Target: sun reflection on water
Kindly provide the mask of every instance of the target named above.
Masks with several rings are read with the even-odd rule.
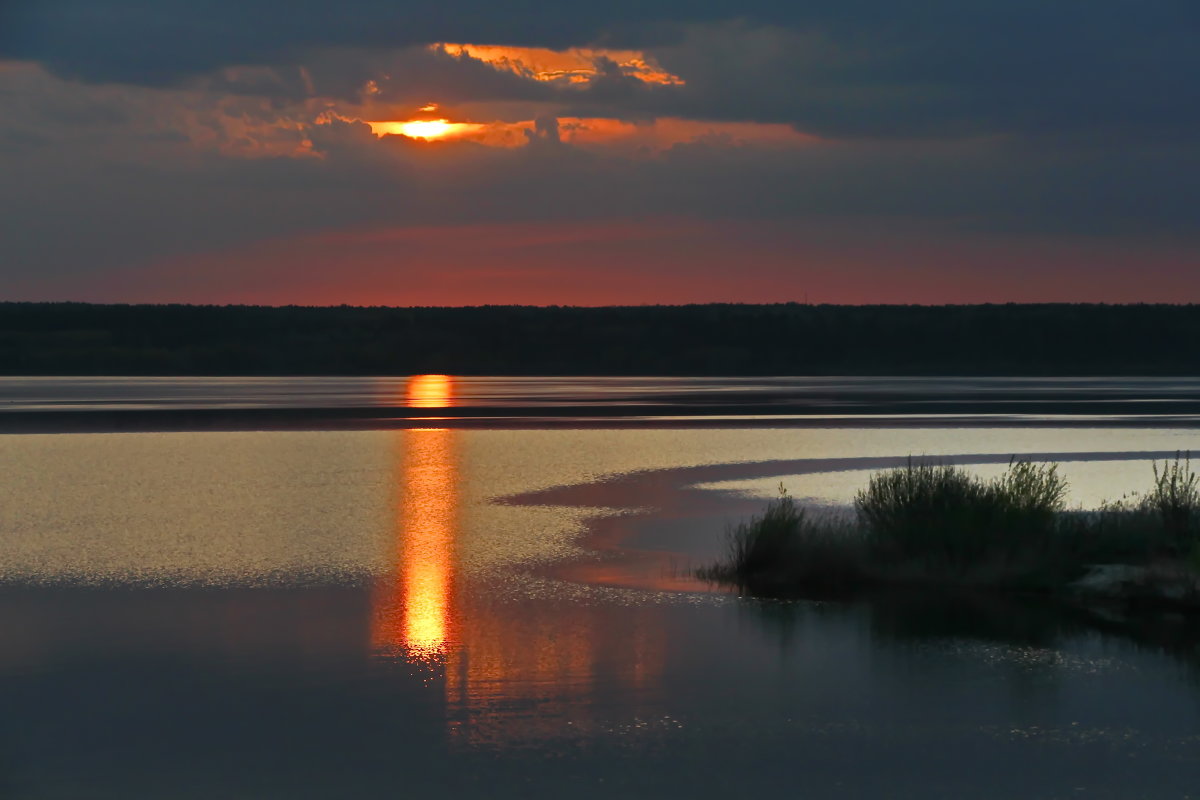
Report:
[[[390,574],[380,579],[372,595],[371,648],[378,657],[401,659],[427,672],[430,683],[441,684],[446,706],[446,732],[454,742],[470,746],[507,747],[562,737],[602,723],[591,711],[595,696],[619,685],[639,698],[650,698],[664,666],[665,644],[654,615],[630,616],[627,609],[586,603],[571,609],[569,624],[564,624],[561,609],[533,599],[510,598],[502,602],[471,590],[470,560],[463,560],[471,541],[472,501],[466,489],[471,481],[481,481],[489,466],[466,461],[468,431],[432,427],[396,432],[395,511]],[[410,378],[406,393],[409,404],[431,407],[449,403],[453,392],[449,376],[426,376]],[[513,703],[536,704],[537,715],[512,714]],[[657,713],[652,703],[644,707],[637,701],[638,712]]]
[[[401,434],[401,484],[399,489],[395,562],[396,574],[386,580],[376,594],[372,641],[377,650],[396,651],[416,660],[433,661],[443,657],[450,636],[454,582],[455,541],[458,510],[457,431],[444,429],[409,430]]]
[[[453,405],[454,386],[452,376],[437,374],[414,375],[409,379],[406,389],[406,403],[409,407],[420,408],[445,408]]]

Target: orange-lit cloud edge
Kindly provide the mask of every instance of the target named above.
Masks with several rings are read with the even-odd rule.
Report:
[[[478,60],[497,70],[512,73],[530,80],[573,88],[584,88],[613,69],[650,87],[680,87],[686,80],[665,70],[651,57],[642,51],[577,48],[561,51],[547,49],[456,43],[434,43],[429,48],[455,58]],[[799,146],[817,140],[785,124],[695,120],[676,117],[665,117],[635,122],[605,117],[545,116],[557,119],[557,140],[575,145],[590,146],[621,145],[655,150],[707,138],[716,138],[730,143],[787,146]],[[430,142],[469,142],[494,147],[520,147],[538,136],[537,120],[510,121],[449,118],[435,101],[415,109],[407,119],[363,119],[378,138],[394,135]]]
[[[479,60],[500,71],[510,72],[540,82],[586,85],[604,73],[606,69],[617,69],[622,74],[650,85],[679,86],[686,84],[682,78],[667,71],[651,57],[641,51],[594,48],[576,48],[560,51],[543,48],[515,47],[471,44],[435,43],[430,48],[454,57]]]

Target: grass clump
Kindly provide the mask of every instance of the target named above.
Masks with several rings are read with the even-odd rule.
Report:
[[[1200,478],[1190,466],[1190,454],[1177,453],[1174,460],[1152,463],[1153,483],[1143,495],[1135,491],[1115,501],[1104,502],[1098,511],[1074,515],[1074,522],[1061,526],[1068,532],[1073,531],[1081,544],[1091,550],[1093,562],[1118,562],[1133,563],[1153,558],[1193,560],[1200,568]]]
[[[1158,513],[1166,539],[1165,545],[1179,555],[1194,550],[1200,538],[1200,477],[1190,468],[1190,453],[1182,456],[1178,452],[1173,462],[1164,461],[1161,470],[1157,462],[1153,463],[1154,485],[1143,501],[1143,508]]]
[[[789,586],[801,584],[812,590],[831,590],[850,585],[861,579],[862,556],[860,543],[847,526],[812,515],[795,501],[781,485],[779,497],[769,502],[762,513],[738,524],[727,531],[725,560],[701,569],[697,573],[704,579],[737,585],[740,589],[759,594],[777,594],[786,591]]]
[[[798,555],[805,537],[806,513],[781,487],[781,496],[776,501],[769,503],[762,514],[738,525],[727,538],[728,560],[732,568],[738,573],[749,573],[761,571],[782,560]]]
[[[1057,466],[1014,461],[1000,478],[987,482],[954,466],[915,463],[910,459],[908,466],[873,476],[866,488],[857,494],[854,504],[857,518],[875,557],[894,560],[918,559],[962,566],[988,556],[1007,555],[1036,546],[1045,546],[1054,532],[1056,514],[1063,508],[1068,483],[1057,473]]]

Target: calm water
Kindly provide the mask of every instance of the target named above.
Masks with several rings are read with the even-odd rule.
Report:
[[[0,377],[0,431],[123,430],[136,428],[158,430],[284,427],[407,427],[434,414],[453,425],[493,426],[499,421],[576,426],[597,420],[622,420],[627,424],[761,424],[765,421],[826,424],[849,417],[856,426],[869,420],[908,423],[931,419],[963,425],[984,421],[1024,424],[1074,424],[1102,419],[1109,423],[1142,424],[1151,416],[1159,424],[1200,425],[1200,378],[899,378],[877,377],[735,378],[575,378],[451,377],[429,374],[415,378],[210,378]]]
[[[249,378],[10,377],[0,376],[0,410],[17,411],[48,409],[127,407],[139,409],[225,407],[300,407],[516,406],[520,407],[633,404],[681,405],[761,402],[778,405],[817,400],[850,407],[898,398],[917,404],[953,399],[981,405],[1004,400],[1031,402],[1115,401],[1140,405],[1200,400],[1200,378],[1121,378],[773,377],[769,378],[669,377],[458,377],[432,376],[407,377]]]
[[[1137,428],[1078,424],[1068,428],[971,425],[780,427],[333,430],[27,434],[1,436],[0,569],[0,796],[21,798],[478,796],[483,797],[728,797],[760,792],[810,797],[1189,797],[1200,783],[1200,652],[1185,620],[1096,618],[1023,603],[899,596],[859,604],[765,603],[711,591],[687,578],[687,568],[716,554],[725,524],[755,509],[781,481],[795,495],[836,507],[873,471],[916,453],[960,460],[983,472],[999,469],[1013,453],[1061,460],[1080,507],[1148,484],[1150,459],[1200,447],[1200,427],[1156,426],[1151,418]],[[396,390],[421,400],[418,381]]]

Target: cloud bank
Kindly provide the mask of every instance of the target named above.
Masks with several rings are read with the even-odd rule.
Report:
[[[856,302],[1039,299],[1141,300],[1200,300],[1200,105],[1194,76],[1200,73],[1200,9],[1183,2],[998,3],[615,3],[517,8],[454,1],[421,7],[357,0],[341,3],[12,0],[0,7],[0,164],[8,177],[0,201],[0,290],[11,299],[150,299],[277,302],[487,302],[619,302],[792,299],[814,291]],[[420,243],[420,257],[388,258],[379,236]],[[607,274],[623,291],[587,292],[579,277],[601,282]],[[557,229],[572,233],[548,250],[542,242]],[[438,131],[429,141],[388,132]]]

